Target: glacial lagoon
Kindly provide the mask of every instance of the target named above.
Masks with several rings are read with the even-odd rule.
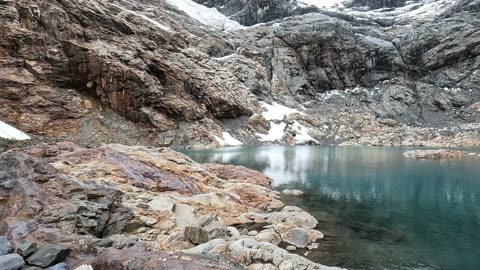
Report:
[[[402,153],[413,148],[333,147],[307,146],[286,147],[273,146],[269,147],[244,147],[189,151],[183,152],[199,163],[211,162],[241,165],[263,172],[274,180],[273,185],[276,189],[300,189],[306,193],[303,197],[281,196],[286,204],[299,206],[313,215],[319,220],[318,228],[327,236],[319,242],[320,248],[316,250],[297,250],[300,255],[308,251],[307,258],[326,265],[339,266],[351,269],[424,269],[469,270],[480,269],[480,160],[469,159],[459,160],[417,160],[405,158]],[[467,150],[480,152],[480,148]]]

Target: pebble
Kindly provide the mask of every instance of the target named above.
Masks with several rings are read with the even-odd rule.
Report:
[[[250,231],[248,232],[248,236],[255,236],[259,234],[259,232],[255,230]]]

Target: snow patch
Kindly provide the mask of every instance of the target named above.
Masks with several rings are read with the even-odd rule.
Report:
[[[309,135],[309,133],[310,129],[302,125],[296,121],[293,122],[292,128],[296,133],[295,140],[297,145],[298,144],[305,144],[311,142],[315,142],[313,143],[319,144],[319,142]]]
[[[221,57],[215,57],[210,59],[222,61],[223,60],[227,60],[231,58],[233,58],[239,55],[235,53],[233,54],[228,55]]]
[[[194,19],[206,25],[218,30],[230,31],[232,30],[243,29],[244,27],[237,22],[230,19],[221,13],[215,8],[209,8],[200,4],[195,3],[194,1],[188,0],[167,0],[168,3],[174,6],[183,11],[188,15]]]
[[[333,7],[337,5],[341,5],[342,2],[344,2],[344,0],[300,0],[299,2],[300,6],[316,6],[320,8],[329,8]]]
[[[338,96],[342,98],[345,98],[343,91],[337,90],[333,90],[320,94],[319,95],[320,100],[328,100],[333,97],[336,96]]]
[[[267,121],[272,120],[283,120],[285,116],[296,113],[305,114],[297,110],[282,105],[275,102],[273,102],[271,106],[270,104],[263,102],[261,102],[261,106],[267,110],[263,112],[262,111],[262,115]]]
[[[146,16],[141,14],[127,9],[116,5],[113,5],[128,13],[136,16],[141,18],[146,21],[150,23],[164,31],[169,32],[174,32],[170,28]]]
[[[0,121],[0,136],[1,138],[17,140],[26,140],[30,139],[30,136],[29,136],[23,132],[17,129],[12,126]]]
[[[223,139],[215,135],[213,135],[217,141],[218,141],[221,146],[238,146],[243,145],[243,143],[236,139],[227,132],[224,132],[222,133]]]
[[[443,90],[447,92],[455,93],[462,92],[462,89],[457,87],[458,88],[451,88],[445,87]]]
[[[355,34],[358,36],[362,37],[368,42],[376,45],[380,47],[386,48],[389,47],[393,47],[393,45],[391,42],[374,37],[370,36],[366,36],[361,34]]]
[[[278,124],[274,123],[275,122],[270,122],[270,125],[271,127],[267,135],[264,134],[256,133],[257,136],[260,137],[260,141],[272,141],[281,140],[284,134],[284,130],[286,126],[286,123],[282,122]]]
[[[419,2],[408,1],[404,6],[393,9],[382,9],[370,10],[366,11],[355,8],[350,9],[350,8],[343,10],[348,14],[357,17],[357,19],[364,17],[371,18],[393,19],[402,21],[411,20],[415,20],[424,22],[429,21],[433,21],[438,15],[443,13],[449,8],[457,3],[457,1],[447,0],[423,0]]]

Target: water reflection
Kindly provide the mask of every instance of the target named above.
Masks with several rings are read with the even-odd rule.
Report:
[[[444,161],[406,159],[401,154],[406,149],[396,148],[366,148],[310,147],[295,147],[230,148],[211,151],[186,152],[195,160],[201,162],[213,162],[243,165],[263,172],[275,180],[272,185],[305,190],[307,197],[292,199],[289,203],[298,205],[315,215],[317,219],[325,221],[321,225],[339,237],[329,248],[330,255],[313,257],[320,262],[344,266],[359,269],[480,269],[480,199],[480,164],[478,160]]]

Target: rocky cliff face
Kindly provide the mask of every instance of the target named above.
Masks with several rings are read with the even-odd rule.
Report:
[[[70,139],[82,145],[97,145],[114,142],[126,144],[166,145],[174,147],[204,148],[244,144],[260,144],[333,143],[338,144],[480,146],[479,112],[476,105],[480,100],[480,36],[479,1],[424,0],[405,3],[401,1],[349,1],[339,8],[326,9],[308,6],[300,1],[207,1],[204,6],[189,0],[175,1],[111,1],[87,0],[77,4],[67,0],[51,1],[47,4],[33,0],[17,1],[0,2],[1,31],[0,70],[0,116],[2,120],[32,135],[35,141]],[[284,114],[274,110],[276,104],[284,104]],[[367,4],[371,9],[357,8]]]

